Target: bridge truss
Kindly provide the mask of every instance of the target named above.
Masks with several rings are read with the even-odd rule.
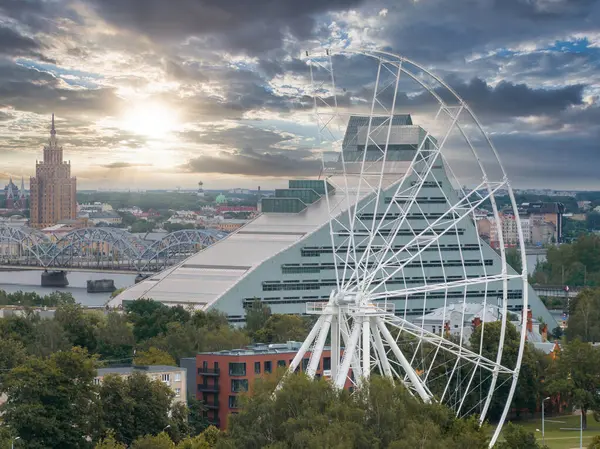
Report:
[[[53,238],[35,229],[0,224],[0,263],[4,265],[27,266],[37,266],[46,268],[93,269],[122,270],[144,272],[155,272],[177,263],[224,237],[226,233],[213,230],[187,229],[173,232],[168,234],[160,240],[152,241],[145,240],[122,229],[106,227],[92,227],[73,230],[58,238]]]

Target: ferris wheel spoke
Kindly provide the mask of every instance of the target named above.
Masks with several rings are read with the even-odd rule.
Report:
[[[504,367],[498,363],[472,351],[461,345],[424,329],[411,322],[400,317],[392,316],[387,315],[384,319],[386,324],[400,328],[401,331],[411,335],[416,338],[431,344],[438,345],[440,349],[455,355],[457,358],[479,364],[479,366],[486,370],[512,374],[514,370]]]
[[[428,284],[416,287],[393,290],[387,290],[380,292],[374,292],[369,295],[370,299],[374,301],[380,300],[392,297],[408,297],[422,293],[428,293],[456,289],[482,284],[488,284],[494,282],[501,282],[507,279],[518,279],[522,278],[522,274],[506,275],[498,274],[500,275],[492,275],[474,278],[468,278],[455,281],[449,281],[444,283],[432,284]]]
[[[412,249],[415,251],[413,255],[403,260],[401,264],[379,279],[371,290],[372,291],[380,287],[412,261],[422,252],[438,241],[441,237],[452,231],[452,227],[447,227],[443,229],[436,229],[437,225],[444,222],[444,218],[451,213],[456,213],[459,217],[454,221],[458,222],[467,217],[487,199],[496,192],[505,186],[507,182],[496,182],[490,192],[472,204],[467,200],[463,198],[456,204],[452,206],[439,218],[412,238],[402,249]],[[359,289],[371,284],[382,268],[386,268],[394,263],[394,254],[378,264],[378,267],[371,271],[370,275],[365,278],[359,285]],[[386,249],[384,255],[390,252],[390,240],[385,246]],[[479,185],[484,186],[489,183],[484,182]],[[473,191],[468,196],[474,196]]]

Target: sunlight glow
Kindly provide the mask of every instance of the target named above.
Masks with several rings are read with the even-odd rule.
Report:
[[[121,124],[122,129],[141,135],[153,138],[163,138],[178,127],[179,123],[178,117],[175,111],[165,106],[158,103],[138,103],[124,114]]]

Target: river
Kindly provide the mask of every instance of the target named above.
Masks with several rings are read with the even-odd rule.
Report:
[[[58,291],[71,293],[76,301],[84,306],[93,307],[103,306],[110,297],[110,293],[88,293],[86,288],[87,280],[112,279],[117,288],[127,287],[134,284],[136,274],[119,274],[103,272],[88,272],[68,271],[67,277],[69,282],[69,286],[64,288],[48,287],[41,287],[41,271],[33,270],[24,270],[22,271],[0,271],[0,289],[10,293],[16,292],[20,290],[26,292],[35,292],[41,295],[46,295],[55,291]]]
[[[110,293],[88,293],[86,289],[87,280],[113,279],[117,288],[126,287],[134,284],[135,274],[119,274],[103,272],[88,272],[68,271],[69,286],[65,288],[45,287],[41,287],[40,283],[42,271],[30,270],[24,270],[22,271],[0,271],[0,289],[10,293],[18,291],[36,292],[41,295],[45,295],[57,290],[71,293],[77,302],[85,306],[97,307],[105,304],[110,297]],[[532,273],[538,260],[545,261],[545,255],[527,255],[528,272]]]

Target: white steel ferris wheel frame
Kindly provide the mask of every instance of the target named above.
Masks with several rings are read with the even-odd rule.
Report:
[[[310,357],[306,371],[309,377],[315,376],[326,343],[330,338],[331,354],[331,380],[339,389],[351,381],[357,388],[375,370],[404,384],[411,393],[427,403],[434,401],[448,403],[452,394],[450,383],[466,364],[473,367],[466,380],[466,390],[463,397],[453,397],[453,405],[458,415],[467,413],[462,409],[477,373],[487,373],[489,385],[485,401],[480,398],[480,423],[484,421],[501,373],[511,382],[506,403],[489,446],[495,444],[509,410],[516,387],[525,344],[528,301],[527,272],[523,234],[514,196],[494,145],[469,107],[450,86],[421,66],[401,56],[381,51],[344,51],[335,54],[347,57],[361,55],[371,57],[378,63],[362,159],[354,162],[355,169],[350,173],[342,150],[335,154],[341,164],[341,182],[333,183],[335,170],[323,155],[323,173],[326,181],[335,185],[334,193],[325,188],[325,197],[330,213],[329,225],[337,285],[327,303],[307,304],[307,313],[321,315],[288,368],[293,374],[309,351]],[[407,319],[394,313],[394,305],[386,300],[403,294],[407,299],[412,295],[446,290],[445,307],[449,288],[465,288],[474,285],[485,285],[484,308],[486,308],[489,283],[502,284],[501,326],[496,359],[492,360],[482,355],[484,320],[482,326],[479,350],[464,345],[462,328],[458,342],[429,331]],[[496,225],[502,272],[488,275],[484,266],[482,276],[469,277],[464,270],[464,279],[448,281],[444,272],[444,282],[413,287],[389,290],[386,283],[411,263],[418,262],[423,251],[439,247],[439,238],[454,230],[458,232],[457,224],[464,219],[474,218],[474,211],[486,201],[491,204]],[[438,144],[428,133],[419,145],[406,174],[388,185],[385,170],[393,118],[396,113],[399,80],[401,75],[409,77],[434,97],[439,106],[435,120],[442,116],[450,119],[450,127]],[[420,189],[431,176],[434,163],[445,157],[442,151],[453,128],[459,131],[482,174],[482,182],[467,194],[463,189],[461,198],[422,230],[412,229],[407,217],[412,208],[417,208],[424,214],[416,200]],[[340,144],[339,126],[343,126],[349,113],[341,111],[338,104],[332,52],[328,50],[313,54],[306,53],[310,72],[315,114],[321,143]],[[507,325],[508,281],[519,278],[522,283],[522,312],[519,348],[514,368],[502,366],[502,357]],[[499,212],[494,195],[501,189],[507,190],[515,217],[522,262],[522,273],[509,274]],[[476,148],[459,122],[460,114],[465,114],[478,129],[501,170],[502,180],[490,181]],[[435,359],[442,353],[455,358],[448,382],[442,393],[433,393],[428,386]],[[417,348],[427,345],[435,351],[430,366],[416,369],[416,349],[412,356],[404,354],[398,339],[400,335],[406,335],[418,342]],[[383,233],[384,221],[397,199],[405,205],[386,231],[387,240]],[[399,248],[392,244],[402,226],[408,226],[412,233],[408,243]],[[378,211],[382,192],[391,187],[396,190],[380,219]],[[361,219],[361,212],[368,206],[374,206],[371,225]],[[442,99],[438,89],[445,89],[458,104],[452,106]],[[387,89],[393,89],[391,106],[379,97]],[[376,160],[367,160],[368,145],[375,146]],[[383,110],[383,121],[379,125],[374,123],[375,110]],[[314,69],[327,74],[320,82],[314,78]],[[431,87],[415,70],[424,74],[436,84]],[[385,134],[385,143],[377,143],[373,136]],[[409,171],[417,181],[405,186]],[[382,238],[384,244],[375,244],[376,238]],[[482,244],[479,240],[479,252],[483,259]],[[464,266],[464,257],[459,245],[460,256]],[[400,260],[399,253],[409,256]],[[384,81],[384,73],[390,81]]]

